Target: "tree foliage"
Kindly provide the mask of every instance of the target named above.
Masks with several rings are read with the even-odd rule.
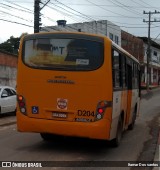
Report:
[[[25,35],[29,34],[27,33],[22,33],[20,37],[16,37],[12,36],[6,41],[0,44],[0,50],[2,50],[10,53],[17,54],[18,54],[20,40],[22,36],[23,37]]]

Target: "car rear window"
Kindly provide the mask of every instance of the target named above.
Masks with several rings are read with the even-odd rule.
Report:
[[[26,65],[30,67],[42,69],[64,70],[72,70],[76,71],[83,70],[94,70],[98,68],[102,65],[104,55],[103,42],[96,41],[92,40],[77,38],[79,39],[73,38],[35,38],[37,39],[32,39],[26,40],[24,44],[23,55],[23,60]]]

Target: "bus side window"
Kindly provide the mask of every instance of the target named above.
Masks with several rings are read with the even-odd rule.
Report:
[[[136,89],[139,88],[139,74],[138,65],[136,63]]]
[[[138,73],[139,75],[138,70],[138,65],[135,63],[133,63],[133,72],[132,72],[133,74],[132,79],[132,83],[133,89],[137,89],[139,86],[139,78]]]
[[[112,51],[112,66],[113,80],[113,86],[114,88],[118,88],[122,87],[121,71],[121,56],[119,52],[114,49]]]
[[[126,72],[126,58],[123,54],[121,57],[121,65],[122,69],[121,67],[122,72],[121,70],[122,78],[122,87],[125,88],[127,87],[127,83]]]

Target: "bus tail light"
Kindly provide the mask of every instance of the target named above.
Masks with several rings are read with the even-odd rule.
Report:
[[[101,108],[99,108],[98,111],[99,114],[101,114],[105,111]]]
[[[104,114],[105,111],[108,105],[108,102],[106,101],[100,101],[97,106],[95,118],[95,121],[97,121],[103,118]]]
[[[18,95],[17,97],[18,103],[20,110],[21,113],[26,114],[26,106],[24,97],[22,95]]]

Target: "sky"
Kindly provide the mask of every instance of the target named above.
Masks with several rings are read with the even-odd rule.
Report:
[[[159,11],[160,12],[160,0],[49,0],[41,0],[41,7],[45,6],[41,9],[41,18],[42,26],[52,26],[57,25],[57,20],[65,19],[68,24],[74,23],[94,21],[103,20],[107,20],[119,26],[123,30],[127,32],[136,36],[148,36],[148,25],[149,15],[142,12],[145,11],[145,13]],[[23,33],[34,33],[34,0],[0,0],[0,44],[10,38],[10,36],[19,37]],[[153,39],[160,38],[160,13],[150,15],[151,17],[151,21],[158,21],[151,23],[151,36]],[[43,6],[47,1],[47,5]],[[144,18],[146,22],[143,22]]]

